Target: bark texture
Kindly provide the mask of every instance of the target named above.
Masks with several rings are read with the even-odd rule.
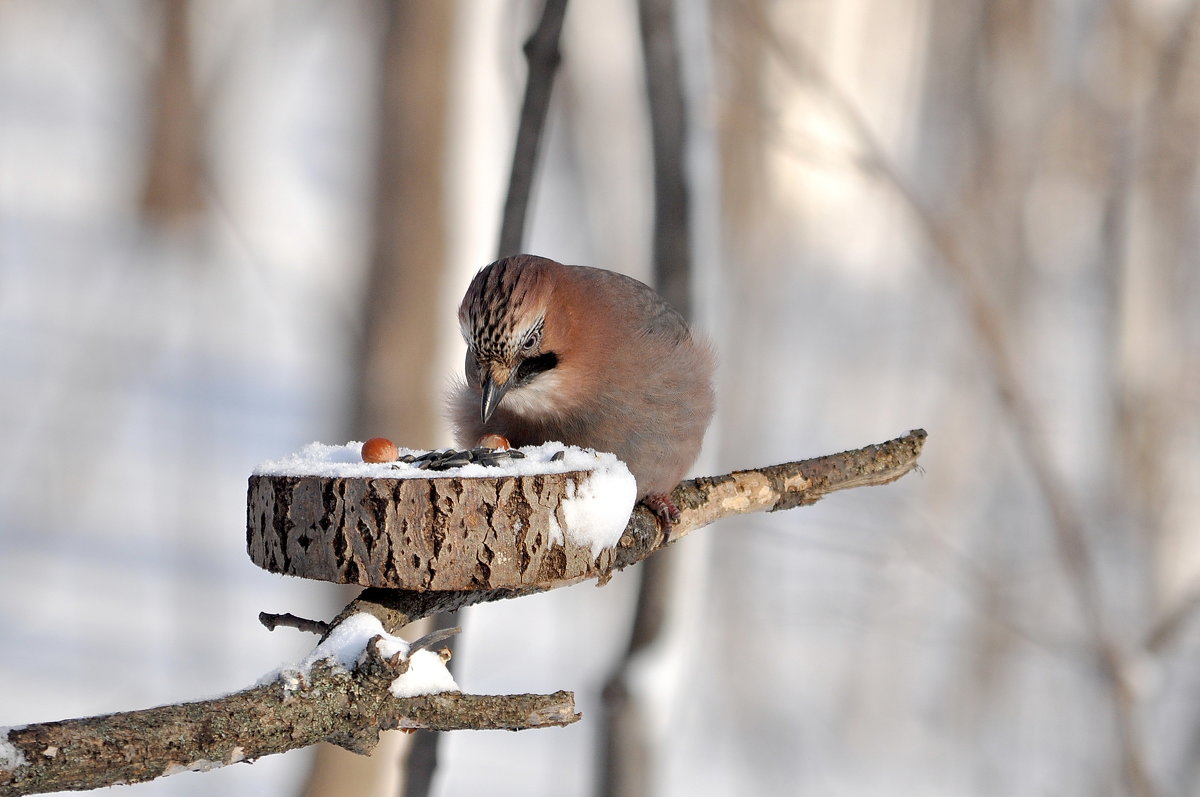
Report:
[[[522,477],[389,479],[252,476],[249,487],[247,544],[251,560],[268,571],[334,582],[410,590],[487,590],[573,583],[607,569],[614,559],[611,548],[594,558],[589,547],[578,545],[554,530],[567,528],[560,502],[572,485],[587,478],[584,472]]]

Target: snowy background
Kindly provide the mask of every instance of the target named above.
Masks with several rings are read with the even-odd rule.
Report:
[[[730,520],[679,544],[670,627],[634,673],[652,743],[654,794],[1091,795],[1135,793],[1134,768],[1147,770],[1152,794],[1200,794],[1200,628],[1200,270],[1197,266],[1196,170],[1200,148],[1200,11],[1184,0],[797,2],[718,0],[683,4],[679,24],[688,89],[698,323],[720,352],[719,414],[697,472],[717,472],[838,451],[927,428],[924,474],[787,513]],[[198,211],[164,224],[142,200],[165,3],[142,0],[5,0],[0,18],[0,725],[15,725],[200,698],[240,688],[310,649],[312,637],[258,625],[260,609],[330,618],[349,593],[258,571],[244,554],[245,481],[253,466],[315,441],[336,442],[392,431],[354,428],[367,295],[381,42],[379,5],[365,0],[190,0],[187,17],[205,166]],[[626,641],[633,580],[625,573],[601,590],[589,585],[469,611],[456,676],[468,692],[575,690],[585,720],[564,730],[447,735],[434,794],[587,795],[596,781],[599,688]],[[527,249],[562,261],[604,266],[648,279],[652,197],[635,4],[572,0]],[[424,393],[437,397],[462,360],[453,311],[473,271],[492,259],[523,77],[520,44],[540,4],[519,0],[458,1],[446,54],[445,257],[433,327],[423,336],[436,373]],[[119,788],[120,795],[292,795],[302,789],[313,755],[303,750],[220,771]],[[1128,703],[1096,660],[1097,639],[1112,643]],[[1085,554],[1062,554],[1071,528],[1081,530]]]

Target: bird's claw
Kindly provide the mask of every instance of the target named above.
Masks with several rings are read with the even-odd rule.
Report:
[[[671,526],[680,519],[681,511],[667,494],[651,494],[643,498],[643,502],[655,515],[664,528]]]

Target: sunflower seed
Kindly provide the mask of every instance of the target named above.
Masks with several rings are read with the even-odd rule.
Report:
[[[465,465],[471,462],[470,457],[466,455],[466,452],[458,452],[437,462],[439,469],[448,469]]]

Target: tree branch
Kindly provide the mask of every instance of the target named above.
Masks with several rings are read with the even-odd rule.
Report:
[[[332,625],[357,612],[367,612],[378,618],[389,633],[395,633],[409,623],[438,612],[453,612],[471,605],[525,596],[596,577],[602,586],[614,572],[641,561],[692,532],[725,517],[761,511],[779,511],[813,503],[838,490],[891,483],[916,468],[927,433],[919,428],[900,438],[833,455],[684,481],[670,495],[682,511],[678,522],[665,531],[647,508],[638,504],[616,548],[611,567],[596,569],[569,582],[557,582],[517,589],[426,591],[367,588],[341,612]]]
[[[397,699],[390,694],[388,685],[408,667],[405,659],[383,657],[375,644],[369,644],[363,661],[351,672],[323,661],[314,666],[307,678],[283,675],[268,683],[215,699],[79,719],[26,725],[0,736],[0,797],[68,790],[87,790],[115,784],[147,781],[185,771],[202,771],[328,741],[358,753],[368,754],[377,744],[381,730],[426,728],[440,730],[477,729],[519,730],[567,725],[578,720],[572,692],[497,696],[445,693]]]

